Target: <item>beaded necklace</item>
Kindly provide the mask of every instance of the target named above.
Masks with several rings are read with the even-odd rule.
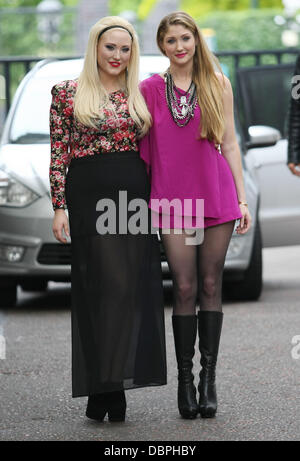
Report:
[[[165,91],[167,103],[173,119],[176,124],[180,127],[186,126],[190,119],[194,117],[194,111],[197,101],[196,87],[193,81],[191,83],[185,95],[180,95],[180,101],[179,103],[175,91],[175,87],[173,79],[169,69],[164,74],[165,87]]]

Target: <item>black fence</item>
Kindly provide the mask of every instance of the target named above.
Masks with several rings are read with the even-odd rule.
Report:
[[[0,77],[3,76],[2,89],[0,87],[0,95],[2,94],[3,99],[5,99],[5,116],[8,113],[11,103],[13,96],[17,86],[25,75],[29,72],[34,65],[45,58],[39,57],[29,57],[23,56],[21,57],[0,57]],[[70,59],[69,55],[68,57],[64,57],[46,58],[51,60],[62,59]],[[77,58],[75,56],[71,58]]]
[[[13,94],[12,79],[12,71],[13,67],[17,64],[22,66],[18,73],[18,80],[27,74],[30,70],[33,64],[40,61],[42,59],[38,57],[0,57],[0,69],[3,68],[2,72],[0,71],[0,75],[4,78],[1,82],[1,96],[5,101],[5,115],[9,110]]]
[[[216,54],[231,80],[235,89],[237,70],[243,67],[271,65],[285,64],[287,63],[294,64],[297,56],[300,50],[294,48],[292,49],[266,50],[234,51],[217,52]],[[4,119],[10,107],[13,96],[18,84],[25,75],[36,63],[45,58],[39,57],[26,57],[0,57],[0,104],[2,101],[2,118]],[[70,56],[66,57],[61,56],[56,58],[51,57],[51,60],[56,59],[70,59]],[[0,106],[1,111],[1,103]]]

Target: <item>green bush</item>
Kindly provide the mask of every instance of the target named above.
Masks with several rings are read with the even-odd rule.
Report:
[[[109,0],[109,5],[108,3],[109,9],[109,14],[112,15],[118,15],[123,11],[129,10],[137,12],[140,2],[140,0]]]
[[[141,21],[145,20],[158,0],[109,0],[109,14],[114,15],[118,15],[122,12],[128,10],[136,12],[139,20]]]
[[[142,21],[146,19],[157,2],[157,0],[141,0],[140,4],[139,2],[138,13],[138,19]]]
[[[27,7],[31,7],[35,6],[39,4],[41,0],[0,0],[0,8],[9,7],[7,8]],[[79,0],[60,0],[61,3],[65,6],[76,6]]]
[[[7,14],[3,10],[0,15],[0,52],[1,56],[9,56],[13,58],[15,56],[42,56],[40,57],[64,55],[74,55],[74,43],[75,39],[74,28],[74,21],[75,17],[73,12],[68,12],[64,13],[59,27],[60,39],[58,43],[46,45],[40,40],[37,29],[37,16],[34,14]],[[19,83],[23,77],[25,69],[23,63],[15,63],[10,66],[11,83],[10,90],[11,97],[13,95]],[[4,75],[4,66],[0,64],[0,75]]]
[[[274,19],[276,15],[281,13],[281,10],[271,9],[261,10],[249,9],[251,10],[241,11],[216,12],[207,16],[204,20],[198,20],[199,27],[211,28],[215,31],[217,38],[217,47],[219,51],[226,50],[272,49],[283,48],[281,41],[281,28],[275,24]]]
[[[260,10],[250,9],[252,10],[240,11],[217,12],[209,15],[203,20],[198,20],[198,25],[202,28],[209,28],[213,29],[216,35],[217,47],[217,51],[238,51],[285,49],[281,41],[281,37],[282,29],[275,24],[274,20],[274,16],[281,13],[281,10],[273,9]],[[220,61],[229,68],[229,73],[234,85],[234,63],[233,58],[220,58]],[[243,57],[240,61],[240,65],[247,66],[257,65],[254,57]],[[267,55],[262,57],[261,64],[277,64],[276,57]],[[283,62],[294,61],[296,56],[285,55]]]
[[[189,0],[181,0],[180,8],[189,14],[196,19],[200,19],[204,16],[209,13],[221,11],[232,10],[243,10],[248,9],[251,5],[251,0],[206,0],[205,2],[201,1]],[[260,8],[282,8],[282,0],[258,0],[257,3]]]
[[[33,13],[25,13],[19,14],[16,8],[21,7],[34,7],[38,5],[41,0],[0,0],[0,56],[42,55],[61,54],[74,54],[74,28],[73,23],[74,17],[74,13],[70,12],[63,13],[61,23],[59,27],[60,39],[59,43],[46,48],[39,38],[37,28],[37,15]],[[76,6],[79,0],[60,0],[63,6]]]

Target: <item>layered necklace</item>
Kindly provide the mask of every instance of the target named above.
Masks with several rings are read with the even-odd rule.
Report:
[[[180,127],[186,126],[190,119],[194,117],[194,110],[197,103],[197,98],[196,87],[193,81],[191,83],[186,93],[180,96],[180,100],[179,103],[175,91],[175,87],[173,79],[169,69],[164,73],[165,89],[167,103],[173,119],[176,124]]]

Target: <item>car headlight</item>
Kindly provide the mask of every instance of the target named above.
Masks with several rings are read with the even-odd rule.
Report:
[[[0,169],[0,206],[17,207],[23,207],[28,205],[40,197],[31,190],[21,183],[15,179],[11,177],[4,171]]]

